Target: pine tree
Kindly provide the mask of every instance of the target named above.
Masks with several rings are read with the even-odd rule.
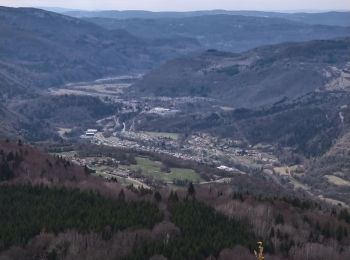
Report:
[[[90,171],[90,170],[85,164],[84,167],[84,171],[86,175],[89,175]]]
[[[119,192],[118,196],[118,200],[122,202],[125,202],[125,194],[123,189]]]
[[[173,191],[171,191],[168,199],[169,202],[178,202],[179,200],[177,193]]]
[[[342,226],[338,226],[337,229],[336,233],[336,237],[339,242],[343,239],[344,235]]]
[[[283,215],[279,213],[276,217],[275,220],[275,224],[282,224],[283,226],[284,222],[284,218]]]
[[[160,195],[159,191],[156,191],[154,194],[154,198],[157,203],[158,203],[162,200],[161,193]]]
[[[14,174],[9,165],[6,161],[2,163],[0,167],[0,181],[5,181],[10,179],[14,177]]]
[[[194,186],[192,182],[191,181],[188,188],[188,192],[187,195],[193,197],[191,198],[195,198],[195,190]]]
[[[8,153],[7,157],[7,161],[9,162],[14,160],[15,156],[14,156],[13,152],[9,152],[11,153]]]
[[[323,228],[321,232],[324,237],[329,238],[331,237],[330,223],[326,223],[326,224]]]

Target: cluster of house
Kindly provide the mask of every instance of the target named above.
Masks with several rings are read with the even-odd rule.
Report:
[[[225,165],[221,165],[221,166],[216,167],[217,169],[225,171],[234,173],[245,174],[245,173],[235,168],[226,166]]]
[[[99,131],[96,129],[88,129],[84,132],[86,133],[81,137],[87,138],[91,138],[95,136],[95,134]]]

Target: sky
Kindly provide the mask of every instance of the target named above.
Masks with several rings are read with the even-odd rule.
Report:
[[[343,10],[350,10],[350,0],[0,0],[0,5],[4,6],[25,7],[58,7],[75,9],[94,10],[140,10],[163,11],[180,11],[203,10],[221,9],[232,10],[261,10],[284,11],[295,11],[302,10],[306,11]]]

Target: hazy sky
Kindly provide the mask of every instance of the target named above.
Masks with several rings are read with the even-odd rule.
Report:
[[[0,0],[0,5],[7,6],[31,6],[60,7],[92,10],[99,9],[132,10],[151,10],[155,11],[174,10],[178,11],[191,10],[227,9],[228,10],[350,10],[350,0]]]

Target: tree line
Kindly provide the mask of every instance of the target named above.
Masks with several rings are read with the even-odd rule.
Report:
[[[131,227],[144,228],[150,228],[156,223],[162,220],[162,215],[156,205],[143,201],[126,203],[123,199],[115,200],[105,198],[98,194],[91,192],[82,192],[78,190],[69,190],[62,188],[33,187],[28,185],[18,186],[2,185],[0,189],[0,250],[13,245],[25,245],[29,239],[37,235],[42,231],[56,233],[54,234],[70,229],[75,229],[82,233],[92,231],[100,233],[106,239],[110,238],[115,232]]]

